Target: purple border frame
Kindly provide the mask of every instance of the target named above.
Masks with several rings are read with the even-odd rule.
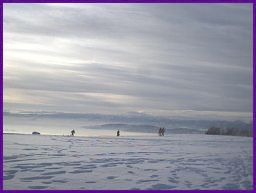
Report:
[[[3,3],[256,3],[255,0],[2,0]]]
[[[254,100],[256,97],[256,42],[256,27],[256,0],[1,0],[0,11],[1,25],[1,71],[1,92],[0,96],[1,102],[1,117],[0,122],[1,126],[0,135],[0,188],[0,192],[16,192],[20,193],[31,192],[47,192],[51,193],[56,192],[74,193],[89,192],[94,193],[101,192],[108,193],[112,192],[123,193],[138,193],[145,192],[156,193],[160,191],[163,192],[170,192],[185,193],[189,192],[193,193],[200,192],[213,192],[226,193],[230,192],[239,193],[247,193],[256,191],[256,177],[254,172],[256,160],[255,156],[256,148],[256,103]],[[252,124],[253,130],[253,181],[252,179],[253,185],[252,190],[3,190],[3,4],[5,3],[244,3],[248,3],[253,5],[253,29],[252,38],[253,46],[252,57],[253,61],[252,68],[253,82],[252,86],[253,94],[252,100],[253,108],[253,120]]]
[[[253,94],[252,102],[253,106],[253,120],[252,124],[253,130],[253,168],[253,187],[254,191],[256,188],[256,177],[254,172],[255,168],[256,158],[255,159],[256,143],[255,139],[256,137],[256,131],[255,133],[256,125],[255,123],[256,119],[256,104],[254,99],[256,98],[256,89],[255,91],[256,83],[256,46],[255,48],[256,40],[256,35],[255,37],[256,31],[256,2],[254,2],[253,5],[253,35],[252,39],[253,43],[252,45],[253,45],[252,59],[253,63],[252,65],[253,71],[253,82],[252,86]]]

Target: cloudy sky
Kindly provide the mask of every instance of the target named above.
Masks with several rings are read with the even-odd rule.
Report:
[[[4,111],[52,111],[90,113],[108,113],[115,114],[131,112],[142,112],[157,115],[165,115],[169,116],[178,115],[214,117],[241,119],[251,119],[252,106],[252,5],[247,4],[113,4],[4,4]]]

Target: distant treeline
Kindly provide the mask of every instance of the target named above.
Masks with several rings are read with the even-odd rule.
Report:
[[[252,135],[252,131],[251,127],[250,129],[232,128],[226,128],[214,127],[210,127],[206,132],[206,134],[211,135],[223,135],[240,136],[244,136],[251,137]]]

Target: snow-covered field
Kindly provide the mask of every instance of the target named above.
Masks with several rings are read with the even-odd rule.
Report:
[[[157,136],[101,137],[75,137],[53,136],[39,136],[11,134],[4,134],[4,189],[252,189],[252,138],[242,137],[195,135],[173,135],[161,137]]]

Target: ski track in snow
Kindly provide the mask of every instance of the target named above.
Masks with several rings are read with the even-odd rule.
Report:
[[[149,189],[237,189],[252,189],[252,138],[242,137],[198,135],[173,135],[162,137],[155,136],[115,137],[75,137],[53,136],[43,136],[4,134],[4,189],[92,189],[96,190],[105,189]]]

